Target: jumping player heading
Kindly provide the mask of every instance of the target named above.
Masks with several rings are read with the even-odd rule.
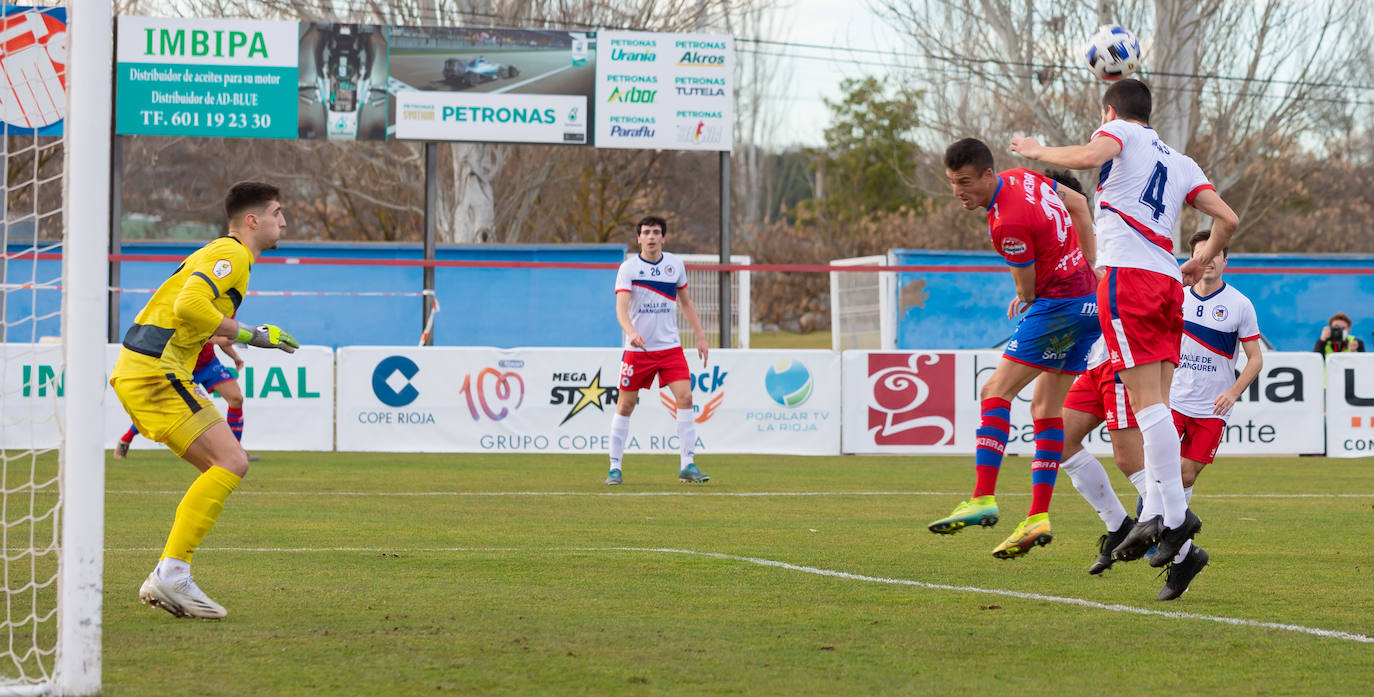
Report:
[[[997,478],[1009,434],[1010,400],[1032,381],[1037,381],[1031,408],[1034,425],[1035,453],[1032,465],[1032,502],[1026,519],[992,553],[997,558],[1016,558],[1052,540],[1048,511],[1063,448],[1062,404],[1075,375],[1085,370],[1088,349],[1100,334],[1091,262],[1094,251],[1087,198],[1036,172],[1020,168],[994,173],[992,152],[983,142],[968,137],[951,145],[945,153],[946,174],[954,194],[966,209],[986,208],[991,243],[1010,265],[1017,293],[1008,307],[1008,318],[1026,312],[992,375],[981,390],[981,422],[977,434],[975,465],[977,480],[972,500],[961,502],[949,516],[932,522],[928,528],[936,534],[953,534],[972,524],[991,526],[997,522],[999,511],[994,498]]]
[[[1102,125],[1085,145],[1046,147],[1029,137],[1014,138],[1010,149],[1028,158],[1076,169],[1101,167],[1095,221],[1099,252],[1097,263],[1106,270],[1097,290],[1101,324],[1112,363],[1125,386],[1141,430],[1148,477],[1144,507],[1136,525],[1112,553],[1115,560],[1139,559],[1156,538],[1158,547],[1150,565],[1159,567],[1170,562],[1202,525],[1199,519],[1188,509],[1181,477],[1180,447],[1168,404],[1169,388],[1178,359],[1183,327],[1183,285],[1197,282],[1205,265],[1197,259],[1213,259],[1227,244],[1239,221],[1193,160],[1163,142],[1149,125],[1152,103],[1149,87],[1137,79],[1123,79],[1109,87],[1103,96]],[[1185,203],[1213,218],[1212,235],[1180,269],[1173,256],[1174,228]]]

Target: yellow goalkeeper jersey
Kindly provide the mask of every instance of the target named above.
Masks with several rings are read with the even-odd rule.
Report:
[[[111,378],[172,374],[189,381],[201,349],[225,317],[234,315],[246,292],[254,255],[235,237],[222,237],[209,243],[190,255],[158,289],[136,318],[124,338],[117,362],[111,374]]]

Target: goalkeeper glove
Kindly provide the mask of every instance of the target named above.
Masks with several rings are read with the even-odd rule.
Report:
[[[263,348],[276,348],[292,354],[299,347],[299,343],[288,333],[276,326],[267,324],[254,327],[241,325],[235,338],[235,342]]]

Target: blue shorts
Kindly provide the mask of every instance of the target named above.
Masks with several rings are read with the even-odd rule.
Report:
[[[1037,299],[1019,323],[1003,354],[1009,360],[1054,372],[1077,374],[1084,372],[1090,349],[1101,333],[1098,317],[1096,294],[1090,294],[1079,298],[1061,299]]]
[[[226,381],[235,379],[235,374],[227,368],[216,358],[194,372],[193,381],[203,387],[209,393],[215,392],[214,386]]]

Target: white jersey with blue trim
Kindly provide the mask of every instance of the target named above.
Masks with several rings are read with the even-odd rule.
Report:
[[[1157,272],[1182,281],[1178,262],[1173,255],[1174,241],[1173,230],[1183,207],[1202,191],[1214,188],[1195,161],[1162,142],[1153,129],[1138,123],[1117,119],[1101,126],[1091,138],[1107,137],[1117,141],[1122,150],[1101,167],[1096,195],[1094,226],[1097,239],[1097,267],[1131,267]]]
[[[1224,284],[1222,288],[1206,296],[1201,296],[1192,288],[1186,289],[1184,300],[1184,333],[1181,344],[1180,361],[1174,373],[1169,396],[1170,408],[1191,417],[1228,419],[1231,412],[1219,415],[1213,413],[1215,399],[1235,384],[1237,358],[1243,350],[1240,343],[1260,339],[1260,334],[1255,311],[1250,300],[1232,285]]]
[[[677,292],[688,284],[682,260],[675,254],[664,252],[658,262],[649,262],[639,255],[627,259],[620,267],[615,284],[615,293],[631,293],[629,315],[632,326],[645,341],[644,349],[630,346],[627,338],[624,349],[652,351],[671,349],[681,346],[679,330],[677,324]]]

